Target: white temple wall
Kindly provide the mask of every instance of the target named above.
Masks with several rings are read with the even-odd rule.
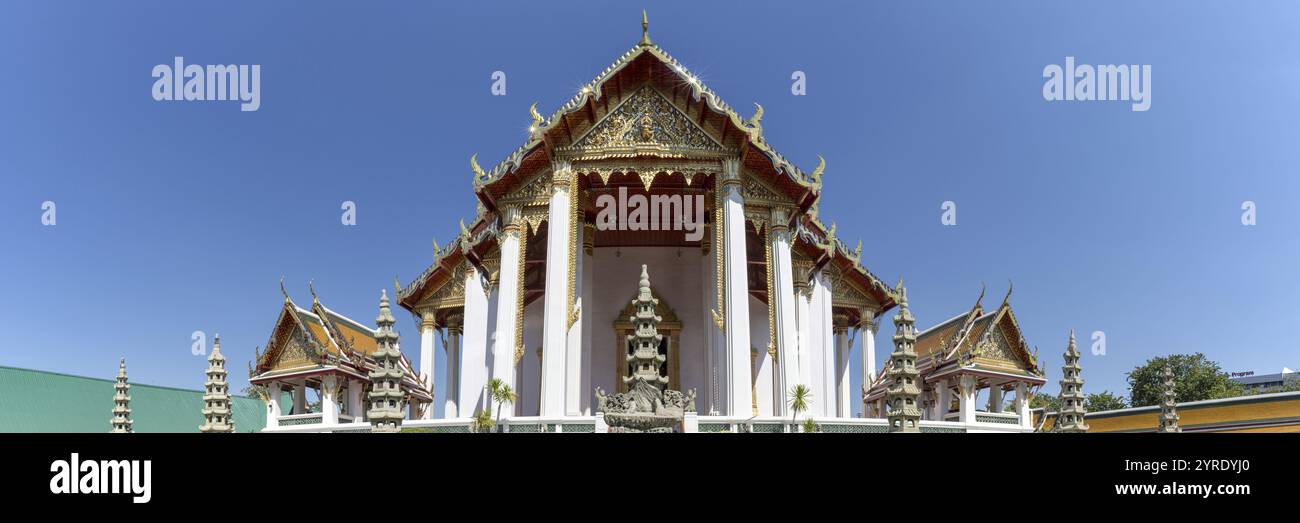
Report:
[[[776,375],[775,365],[767,350],[770,338],[770,331],[768,319],[768,305],[750,295],[749,299],[750,313],[750,342],[752,347],[757,349],[756,361],[753,366],[753,375],[756,381],[753,388],[757,403],[758,415],[767,416],[774,415],[776,390],[773,381]]]
[[[706,259],[698,248],[648,247],[603,247],[594,250],[592,258],[592,307],[585,311],[592,315],[591,342],[592,354],[590,390],[586,391],[589,396],[596,386],[608,392],[617,391],[615,363],[622,358],[622,343],[614,337],[613,324],[615,319],[635,296],[642,263],[647,265],[650,280],[657,297],[670,306],[683,324],[678,350],[680,379],[682,383],[670,383],[669,388],[685,390],[696,388],[698,396],[704,393],[707,362],[706,328],[713,320],[700,301],[701,265]]]
[[[517,382],[516,392],[519,398],[519,404],[516,409],[515,416],[535,416],[539,414],[540,404],[540,359],[538,355],[538,348],[542,346],[542,337],[544,309],[544,300],[537,299],[525,307],[524,314],[524,329],[523,342],[525,350],[522,358],[518,366],[521,378]]]

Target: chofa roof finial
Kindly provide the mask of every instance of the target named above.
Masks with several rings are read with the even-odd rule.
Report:
[[[642,27],[642,37],[638,45],[644,47],[648,47],[653,45],[648,35],[648,16],[645,10],[643,8]]]

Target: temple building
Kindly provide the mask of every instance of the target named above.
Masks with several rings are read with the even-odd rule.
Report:
[[[877,319],[894,307],[901,294],[864,267],[861,240],[851,249],[839,239],[835,224],[818,213],[826,161],[807,171],[781,155],[764,137],[761,105],[747,116],[737,112],[651,39],[644,16],[639,41],[547,117],[533,104],[528,138],[516,150],[487,168],[467,153],[477,216],[460,224],[458,237],[435,251],[433,262],[395,294],[395,303],[415,317],[419,347],[418,370],[402,358],[402,390],[409,405],[401,431],[466,432],[474,415],[492,406],[484,391],[490,377],[504,380],[518,395],[518,401],[500,406],[503,432],[590,432],[604,426],[594,392],[628,393],[628,383],[666,384],[691,399],[684,432],[783,431],[788,423],[788,395],[797,384],[810,388],[814,401],[805,416],[815,418],[823,431],[886,432],[885,384],[875,360]],[[992,313],[980,307],[918,335],[916,347],[920,411],[919,432],[1030,431],[1026,389],[1045,382],[1006,302]],[[294,409],[287,414],[268,404],[268,431],[363,431],[361,397],[374,364],[377,332],[320,306],[313,293],[312,308],[300,309],[287,297],[266,352],[259,352],[249,380],[272,390],[294,390]],[[973,399],[980,388],[997,397],[991,408],[977,415]],[[1002,392],[1015,391],[1020,405],[1011,413],[1002,412]],[[870,384],[850,391],[850,368],[856,366]],[[304,389],[323,399],[319,412],[306,408]],[[646,301],[638,284],[645,271],[655,276]],[[645,332],[641,318],[656,316],[655,333]]]

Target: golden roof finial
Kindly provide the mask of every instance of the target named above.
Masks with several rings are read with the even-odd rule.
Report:
[[[395,273],[394,280],[395,292],[394,297],[399,299],[401,291],[401,287],[400,282],[396,274]]]
[[[644,47],[648,47],[653,45],[648,35],[648,16],[645,10],[643,8],[642,27],[643,32],[642,37],[638,45]]]
[[[814,186],[820,189],[822,185],[822,175],[826,166],[826,161],[822,155],[818,155],[819,162],[817,166],[811,174]]]
[[[309,280],[309,289],[311,294],[313,298],[313,303],[318,304],[319,302],[316,293],[314,289],[314,280]]]
[[[288,295],[284,285],[284,276],[282,275],[280,279],[280,289],[285,299],[286,303],[292,302]]]
[[[532,124],[529,131],[536,131],[540,129],[544,119],[537,110],[537,103],[534,102],[529,109],[532,120]]]
[[[1012,293],[1013,287],[1013,283],[1009,278],[1008,283],[1008,287],[1007,292],[1002,303],[1002,306],[1005,306],[1009,303],[1009,299]]]

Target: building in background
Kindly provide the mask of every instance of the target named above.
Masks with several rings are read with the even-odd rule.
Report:
[[[77,376],[43,371],[0,366],[0,433],[19,432],[44,433],[74,432],[85,433],[109,433],[114,404],[115,380]],[[199,432],[200,425],[204,423],[204,391],[130,383],[130,407],[133,433],[180,433]],[[264,402],[259,399],[237,396],[229,396],[231,415],[239,432],[257,432],[266,425]]]
[[[1248,391],[1262,391],[1273,388],[1277,388],[1296,380],[1300,380],[1300,374],[1296,374],[1291,368],[1283,367],[1281,372],[1272,374],[1256,374],[1253,372],[1240,372],[1231,374],[1230,379],[1239,384]]]

